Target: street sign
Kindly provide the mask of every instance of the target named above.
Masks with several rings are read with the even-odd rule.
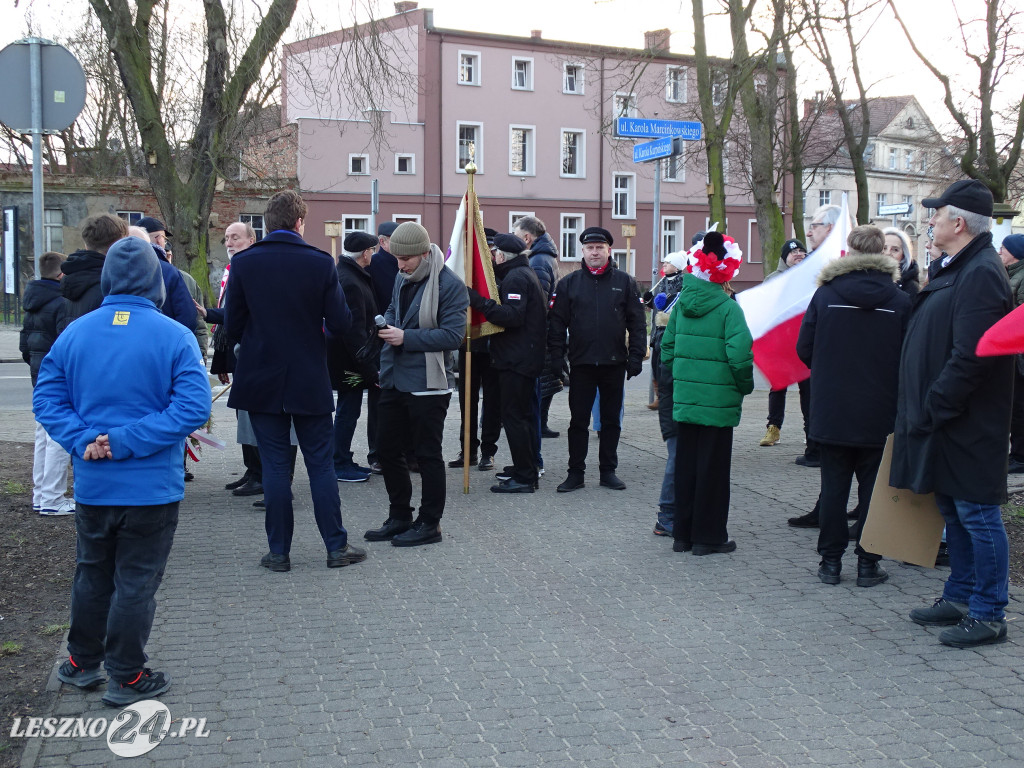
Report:
[[[634,145],[633,150],[633,161],[636,163],[649,161],[672,156],[675,152],[674,148],[675,144],[673,137],[667,136],[655,140]]]
[[[878,211],[878,216],[890,216],[908,214],[912,211],[913,206],[909,203],[902,203],[898,204],[884,205],[879,206]]]
[[[80,63],[66,48],[48,41],[35,38],[29,38],[11,43],[0,52],[0,71],[5,72],[0,82],[0,121],[17,133],[31,133],[37,129],[42,133],[57,133],[69,127],[78,116],[84,106],[86,93],[86,79]],[[33,87],[41,97],[41,111],[38,125],[33,120]],[[38,50],[38,84],[34,84],[31,74],[33,50]]]
[[[697,141],[701,139],[703,125],[699,122],[647,119],[621,117],[616,120],[616,135],[621,137],[644,138],[658,138],[674,136],[678,136],[687,141]]]

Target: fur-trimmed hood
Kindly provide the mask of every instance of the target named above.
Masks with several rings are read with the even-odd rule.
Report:
[[[817,285],[821,286],[842,275],[857,271],[879,271],[891,276],[894,283],[898,281],[900,276],[900,265],[893,259],[883,254],[868,254],[852,251],[845,256],[832,261],[822,268],[817,279]]]

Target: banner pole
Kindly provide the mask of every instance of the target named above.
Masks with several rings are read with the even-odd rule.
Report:
[[[466,310],[465,359],[465,371],[460,371],[460,381],[464,395],[463,400],[463,470],[464,494],[469,494],[469,472],[471,448],[471,429],[475,433],[476,425],[471,423],[471,406],[470,397],[476,395],[472,391],[472,360],[471,343],[472,309],[468,305]],[[468,178],[466,226],[463,232],[463,245],[465,280],[466,286],[473,287],[474,260],[470,251],[471,240],[470,233],[476,225],[474,182],[474,176],[477,168],[473,160],[475,147],[470,145],[470,160],[465,167]]]

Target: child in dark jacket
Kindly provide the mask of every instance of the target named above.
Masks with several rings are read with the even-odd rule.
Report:
[[[62,253],[48,252],[40,257],[40,279],[31,281],[25,288],[22,300],[25,316],[19,346],[24,361],[30,365],[31,380],[35,387],[40,365],[56,339],[58,325],[65,316],[65,302],[61,292],[61,265],[66,257]],[[33,471],[33,509],[42,515],[59,516],[75,514],[74,501],[63,496],[67,486],[68,453],[51,438],[37,421],[35,429],[35,445]]]

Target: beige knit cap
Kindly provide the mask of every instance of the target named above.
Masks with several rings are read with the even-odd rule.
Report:
[[[395,256],[411,256],[423,254],[430,251],[430,242],[429,235],[426,229],[416,222],[409,221],[401,224],[395,229],[390,239],[389,250]]]

